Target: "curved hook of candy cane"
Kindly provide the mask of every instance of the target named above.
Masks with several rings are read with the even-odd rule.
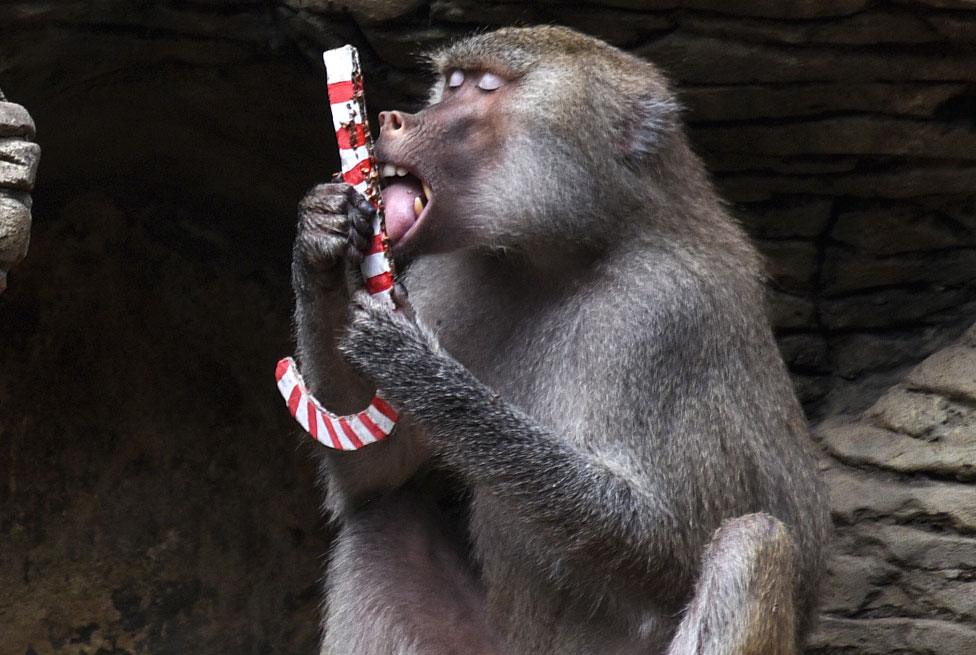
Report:
[[[385,438],[394,430],[398,416],[396,410],[376,394],[367,408],[355,414],[339,416],[325,409],[309,392],[293,358],[287,357],[278,362],[275,375],[279,392],[286,401],[290,413],[303,428],[316,440],[326,446],[338,450],[356,450]]]

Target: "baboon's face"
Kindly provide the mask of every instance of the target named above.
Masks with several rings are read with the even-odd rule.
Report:
[[[398,252],[421,253],[442,252],[478,245],[490,245],[491,226],[485,225],[482,199],[493,194],[505,195],[505,188],[492,188],[492,175],[499,165],[509,126],[510,103],[517,90],[517,81],[499,72],[455,68],[447,73],[436,102],[416,114],[395,111],[381,112],[380,133],[376,148],[384,185],[383,195],[389,236]]]

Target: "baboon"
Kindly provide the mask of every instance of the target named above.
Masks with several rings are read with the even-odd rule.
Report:
[[[506,28],[459,41],[430,56],[438,77],[427,107],[418,113],[382,112],[376,150],[383,167],[387,224],[409,299],[398,289],[400,312],[391,312],[346,282],[363,245],[373,210],[348,185],[319,185],[302,200],[293,264],[299,363],[314,393],[336,411],[355,411],[364,407],[375,386],[403,414],[402,422],[387,440],[353,453],[322,451],[327,510],[339,526],[327,573],[323,654],[635,654],[794,654],[810,621],[828,521],[805,422],[765,316],[760,258],[726,211],[685,138],[675,97],[657,67],[590,37],[560,27]]]

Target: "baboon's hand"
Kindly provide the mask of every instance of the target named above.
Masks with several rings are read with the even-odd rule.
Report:
[[[371,224],[375,210],[363,196],[346,183],[328,183],[318,185],[308,192],[300,203],[297,232],[293,253],[293,271],[295,282],[301,286],[316,285],[331,289],[342,287],[348,262],[358,263],[367,247],[371,236]]]
[[[338,350],[354,369],[377,384],[390,400],[396,403],[409,401],[403,393],[408,387],[416,389],[425,386],[425,380],[436,378],[443,356],[435,338],[413,319],[411,310],[399,302],[400,312],[395,312],[360,289],[353,295],[350,302],[345,333],[338,343]]]

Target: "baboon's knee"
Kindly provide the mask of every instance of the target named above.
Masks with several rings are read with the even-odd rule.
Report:
[[[729,520],[716,531],[704,555],[701,572],[695,593],[670,650],[670,655],[789,655],[796,652],[796,625],[795,592],[797,564],[797,549],[794,541],[784,524],[768,514],[756,513]]]
[[[706,553],[704,565],[717,564],[722,567],[743,567],[737,573],[746,582],[748,577],[752,584],[763,584],[772,574],[777,579],[791,583],[795,580],[797,551],[796,543],[783,523],[771,515],[764,513],[754,513],[728,520],[716,531]],[[731,553],[739,555],[728,561],[723,556]]]

